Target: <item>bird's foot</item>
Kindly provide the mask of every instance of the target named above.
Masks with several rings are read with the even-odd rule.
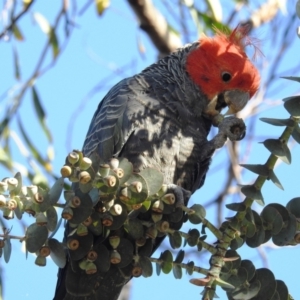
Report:
[[[223,119],[218,125],[219,133],[209,142],[213,144],[214,149],[217,149],[222,147],[225,143],[228,137],[231,141],[239,141],[244,138],[246,132],[246,128],[245,124],[243,120],[235,117],[234,116],[230,116]]]

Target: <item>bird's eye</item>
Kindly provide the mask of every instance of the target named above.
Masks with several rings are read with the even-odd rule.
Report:
[[[227,82],[231,80],[231,74],[227,72],[223,72],[222,75],[222,80],[225,82]]]

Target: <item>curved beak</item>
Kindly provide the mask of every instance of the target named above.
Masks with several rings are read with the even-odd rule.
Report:
[[[208,104],[205,108],[204,111],[205,115],[212,119],[215,118],[220,115],[221,109],[227,106],[228,106],[228,111],[223,115],[229,115],[234,114],[242,110],[250,99],[250,93],[239,90],[230,90],[219,94],[214,97]]]
[[[245,107],[247,103],[250,99],[250,95],[248,92],[244,92],[239,90],[233,90],[229,91],[226,91],[224,94],[224,100],[228,107],[228,111],[224,114],[227,115],[235,114],[240,111]]]

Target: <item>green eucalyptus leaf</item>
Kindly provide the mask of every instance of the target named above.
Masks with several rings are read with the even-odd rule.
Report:
[[[253,185],[245,185],[241,187],[241,191],[245,196],[255,200],[257,203],[263,206],[264,205],[264,201],[263,196],[260,190],[259,190]]]
[[[274,155],[281,159],[281,160],[287,164],[291,164],[291,155],[290,151],[288,147],[285,143],[283,143],[278,139],[268,139],[263,142],[263,143],[266,148]]]
[[[300,117],[300,96],[294,96],[287,98],[283,99],[284,103],[284,106],[287,111],[294,117]]]
[[[283,246],[288,244],[294,237],[296,233],[297,229],[297,221],[296,217],[292,214],[290,214],[290,218],[286,227],[281,230],[277,235],[273,235],[272,239],[274,244],[278,246]]]
[[[179,250],[179,252],[177,254],[176,258],[174,262],[177,263],[182,263],[182,262],[184,258],[185,253],[184,250]]]
[[[56,210],[53,206],[51,206],[46,210],[47,226],[48,230],[50,231],[54,231],[56,229],[58,218]]]
[[[182,277],[182,269],[180,265],[174,264],[173,267],[173,274],[176,280],[177,279],[181,279]]]
[[[252,281],[250,285],[241,286],[237,287],[234,291],[230,293],[230,296],[233,298],[231,299],[240,300],[240,299],[247,300],[254,299],[254,298],[258,293],[261,288],[261,284],[260,281],[256,280],[253,283]]]
[[[64,268],[64,267],[66,263],[66,255],[63,244],[58,241],[59,240],[53,239],[48,239],[48,245],[50,249],[50,256],[56,265],[60,268]]]
[[[290,76],[282,76],[284,77],[280,77],[288,80],[290,80],[300,82],[300,77]]]
[[[229,203],[231,204],[226,204],[226,207],[231,210],[240,212],[245,211],[246,208],[244,204],[242,203]]]
[[[257,174],[264,176],[268,176],[269,172],[269,170],[267,166],[266,165],[256,164],[240,164],[240,166],[245,168],[254,173]]]
[[[265,222],[268,229],[272,231],[272,235],[275,235],[279,233],[283,226],[284,225],[282,217],[280,213],[274,207],[267,205],[263,210],[261,213],[261,217]],[[271,225],[271,229],[269,229],[270,227]]]
[[[11,255],[12,249],[10,238],[11,237],[6,237],[5,239],[4,250],[3,248],[4,259],[6,263],[8,263],[10,259]]]
[[[252,298],[253,300],[268,299],[272,299],[272,297],[275,293],[276,289],[276,283],[275,278],[273,274],[270,270],[265,268],[261,268],[256,270],[256,275],[255,273],[254,281],[257,280],[261,283],[261,287],[256,297]]]
[[[46,226],[40,226],[35,223],[33,223],[27,228],[25,236],[26,236],[26,240],[25,240],[27,252],[34,253],[37,251],[43,246],[47,239],[48,235],[48,231]]]
[[[146,277],[151,277],[153,273],[153,267],[151,262],[149,258],[145,256],[140,256],[139,258],[139,262],[142,269],[142,273],[143,277],[148,278]]]
[[[295,121],[289,118],[288,119],[284,119],[268,118],[260,118],[260,120],[266,123],[276,126],[284,126],[293,127],[295,125]]]
[[[61,178],[57,179],[54,184],[51,188],[48,193],[49,201],[50,204],[53,205],[57,203],[58,202],[62,192],[64,185],[64,180],[61,176]]]
[[[164,177],[162,173],[158,170],[154,168],[145,168],[147,169],[143,169],[139,174],[144,178],[147,183],[147,184],[149,191],[149,196],[153,195],[159,191],[163,183]]]
[[[300,197],[297,197],[292,199],[287,203],[286,207],[289,212],[296,216],[296,218],[300,218]]]
[[[269,178],[276,186],[282,190],[284,190],[283,186],[282,185],[279,180],[275,174],[273,170],[269,170]]]
[[[170,273],[173,267],[173,258],[172,253],[168,250],[167,250],[162,253],[160,259],[164,262],[162,262],[161,266],[163,273],[167,274]]]

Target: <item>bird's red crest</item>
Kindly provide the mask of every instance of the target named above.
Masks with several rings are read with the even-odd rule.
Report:
[[[229,34],[217,30],[215,37],[202,36],[199,41],[199,47],[193,51],[188,55],[186,68],[191,78],[200,88],[203,93],[210,99],[218,94],[228,90],[238,89],[249,93],[251,98],[258,89],[260,82],[260,76],[258,71],[251,61],[247,56],[245,52],[245,47],[250,45],[254,47],[255,53],[259,52],[256,40],[248,36],[249,30],[249,26],[245,25],[239,25]],[[222,75],[225,71],[231,74],[231,79],[227,82],[222,81]]]

